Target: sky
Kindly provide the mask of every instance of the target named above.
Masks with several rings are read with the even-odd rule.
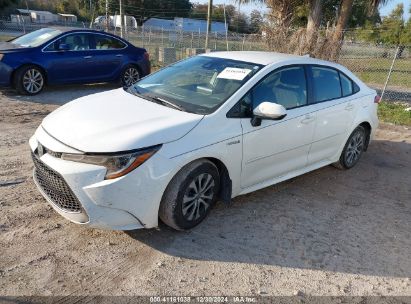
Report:
[[[402,3],[404,4],[404,16],[407,21],[410,16],[409,12],[409,8],[411,3],[411,0],[389,0],[387,4],[384,6],[380,8],[380,12],[381,16],[385,16],[387,15],[394,9],[397,4]],[[265,11],[268,9],[264,6],[266,5],[258,4],[251,4],[247,5],[242,5],[241,7],[241,11],[247,14],[249,14],[253,9],[257,9],[261,11]],[[237,5],[234,0],[213,0],[213,4],[217,5],[218,4],[227,4],[225,5],[232,4]],[[208,3],[208,0],[193,0],[190,2],[201,3]]]
[[[380,8],[380,12],[381,16],[387,16],[398,4],[403,3],[404,5],[404,17],[406,21],[410,16],[409,12],[411,1],[411,0],[391,0],[384,6]]]

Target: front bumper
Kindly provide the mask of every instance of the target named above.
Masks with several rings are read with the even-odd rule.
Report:
[[[158,223],[158,210],[163,191],[168,183],[169,167],[160,165],[168,163],[161,155],[156,154],[137,169],[122,177],[111,180],[104,180],[106,171],[105,167],[63,160],[48,153],[41,156],[36,155],[39,142],[50,150],[61,152],[73,151],[69,147],[65,147],[46,133],[40,126],[35,135],[30,140],[31,151],[37,159],[34,160],[37,167],[36,161],[58,175],[53,177],[52,186],[59,185],[58,192],[63,196],[65,201],[61,202],[61,198],[57,198],[47,188],[47,184],[40,180],[36,173],[39,168],[35,169],[34,180],[41,193],[56,211],[65,218],[75,223],[89,226],[94,228],[118,230],[127,230],[156,227]],[[79,208],[73,207],[73,203],[66,203],[73,200],[69,195],[70,189],[79,204]],[[61,186],[61,182],[66,183],[69,190]],[[60,177],[59,183],[54,181]],[[57,151],[52,148],[60,147]]]
[[[11,77],[13,72],[13,68],[6,64],[0,61],[0,86],[4,87],[8,87],[11,86]]]

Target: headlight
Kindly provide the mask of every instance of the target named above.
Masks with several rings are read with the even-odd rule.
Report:
[[[132,152],[127,152],[119,154],[106,155],[102,154],[76,154],[62,153],[61,158],[65,160],[103,166],[107,168],[105,179],[112,179],[120,177],[125,175],[140,166],[160,149],[161,145],[156,146]]]
[[[4,55],[5,54],[0,54],[0,61],[3,59]]]

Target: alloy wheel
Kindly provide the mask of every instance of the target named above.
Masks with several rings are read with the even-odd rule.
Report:
[[[183,198],[182,213],[185,219],[189,221],[195,221],[204,216],[207,212],[210,207],[214,194],[214,188],[215,184],[214,179],[211,175],[207,173],[203,173],[196,177],[189,185]]]
[[[128,67],[124,73],[124,82],[127,87],[131,86],[132,85],[138,81],[140,77],[139,78],[139,73],[137,69],[134,67]]]
[[[33,68],[26,71],[23,77],[23,86],[26,91],[31,94],[35,94],[39,92],[40,92],[43,87],[44,83],[44,79],[42,73],[36,69],[34,68]]]
[[[358,160],[364,148],[364,136],[362,132],[358,131],[351,137],[351,139],[346,150],[345,157],[346,162],[348,166],[355,164]]]

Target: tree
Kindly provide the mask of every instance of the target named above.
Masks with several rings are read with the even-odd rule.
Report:
[[[339,9],[339,13],[337,19],[337,21],[331,41],[333,47],[330,54],[330,58],[334,60],[336,59],[339,53],[340,49],[344,36],[344,30],[346,29],[350,16],[351,18],[352,7],[353,9],[354,0],[342,0]],[[389,0],[370,0],[367,8],[368,12],[372,12],[378,9],[379,6],[384,4]]]
[[[17,0],[0,0],[0,8],[1,10],[13,4],[15,4],[19,1]]]
[[[403,20],[404,12],[404,8],[403,4],[398,4],[390,14],[390,15],[384,18],[381,25],[381,33],[380,38],[383,43],[387,44],[396,45],[396,46],[400,45],[403,39],[402,37],[404,33],[404,18]]]
[[[409,49],[411,49],[411,3],[409,7],[409,12],[410,16],[404,26],[404,31],[402,36],[401,37],[400,43],[403,45],[408,46]]]
[[[250,30],[252,33],[256,33],[260,32],[263,22],[263,17],[259,10],[253,10],[250,15]]]
[[[307,22],[305,42],[305,47],[304,49],[305,53],[311,54],[315,45],[317,41],[318,34],[322,16],[322,0],[309,0],[309,13]]]

